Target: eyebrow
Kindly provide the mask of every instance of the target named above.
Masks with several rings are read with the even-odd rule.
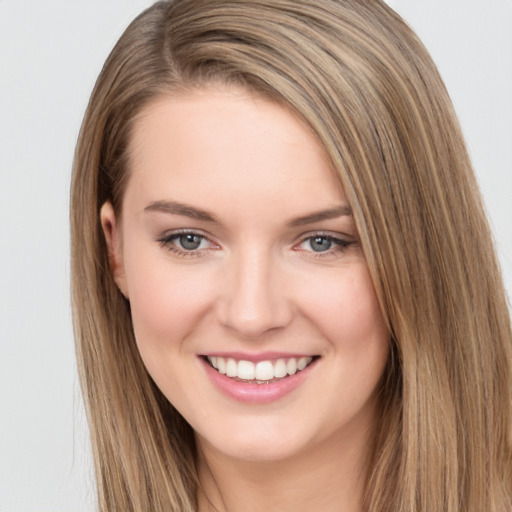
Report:
[[[344,216],[351,216],[352,212],[350,206],[347,204],[342,204],[342,205],[305,215],[294,219],[289,222],[289,226],[294,227],[310,224],[321,221],[326,220],[332,219]]]
[[[207,211],[178,202],[174,201],[156,201],[149,204],[144,210],[146,212],[158,212],[179,215],[202,221],[211,222],[217,222],[213,214],[212,214]]]
[[[205,210],[175,201],[154,201],[144,208],[144,212],[158,212],[188,217],[197,220],[216,223],[219,223],[213,214]],[[351,208],[347,203],[342,205],[315,212],[293,219],[287,224],[291,227],[296,227],[314,223],[320,221],[332,219],[344,216],[348,216],[352,215]]]

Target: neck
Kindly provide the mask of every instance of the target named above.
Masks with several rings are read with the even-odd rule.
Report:
[[[361,500],[365,479],[365,463],[369,438],[367,433],[360,433],[357,440],[352,436],[329,439],[308,447],[305,451],[282,460],[264,461],[250,461],[235,459],[228,457],[216,450],[204,439],[198,436],[199,456],[199,477],[203,488],[198,497],[198,512],[260,512],[268,510],[277,510],[284,512],[362,512]]]

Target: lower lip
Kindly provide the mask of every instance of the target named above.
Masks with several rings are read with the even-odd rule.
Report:
[[[209,365],[203,358],[200,358],[206,370],[208,376],[215,386],[224,394],[237,401],[253,404],[264,404],[276,401],[289,394],[302,384],[309,375],[311,371],[312,367],[316,365],[316,359],[304,369],[295,374],[276,381],[263,384],[235,380],[222,374]]]

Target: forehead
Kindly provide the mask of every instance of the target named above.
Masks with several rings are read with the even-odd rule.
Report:
[[[135,121],[129,148],[129,179],[125,200],[130,201],[143,198],[146,202],[165,199],[198,202],[204,206],[221,206],[226,202],[248,206],[258,201],[297,203],[310,210],[339,203],[344,197],[323,148],[305,124],[291,111],[278,104],[238,89],[216,89],[191,92],[187,94],[160,97],[144,109]]]

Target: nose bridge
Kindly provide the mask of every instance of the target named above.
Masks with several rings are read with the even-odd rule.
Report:
[[[225,291],[221,314],[221,320],[224,325],[245,337],[257,337],[271,330],[286,326],[291,318],[291,308],[286,297],[283,278],[278,259],[273,253],[271,249],[262,247],[257,244],[247,244],[234,253],[229,264],[229,274],[228,285]]]

